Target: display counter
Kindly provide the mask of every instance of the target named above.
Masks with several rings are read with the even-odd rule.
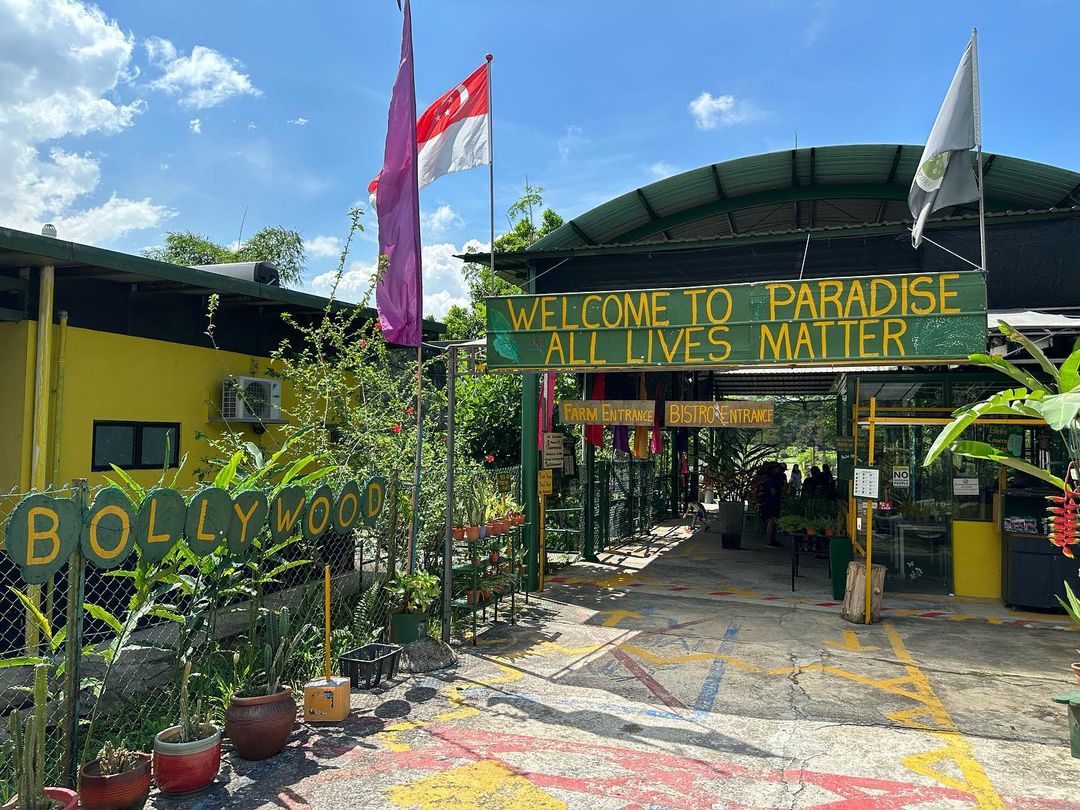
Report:
[[[1077,562],[1064,556],[1059,548],[1050,543],[1047,532],[1046,496],[1052,493],[1047,489],[1010,489],[1005,490],[1001,507],[1002,561],[1002,595],[1006,605],[1062,612],[1057,597],[1065,597],[1064,583],[1068,581],[1076,591],[1080,588]]]

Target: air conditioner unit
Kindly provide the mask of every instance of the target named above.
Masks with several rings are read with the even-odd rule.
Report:
[[[221,414],[224,420],[239,422],[276,422],[281,420],[280,409],[281,404],[280,381],[253,377],[231,376],[223,380]]]

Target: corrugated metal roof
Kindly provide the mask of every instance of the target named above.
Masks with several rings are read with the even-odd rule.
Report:
[[[594,245],[636,244],[880,223],[889,220],[908,219],[905,200],[923,147],[919,145],[874,144],[814,147],[749,156],[693,169],[627,192],[574,218],[533,245],[530,251],[545,251]],[[984,154],[987,211],[993,212],[1070,207],[1080,201],[1080,172],[998,154]],[[943,216],[961,214],[975,203],[940,212]]]

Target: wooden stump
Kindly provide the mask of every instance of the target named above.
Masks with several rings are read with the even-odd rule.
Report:
[[[853,561],[848,564],[842,614],[844,619],[854,623],[863,624],[865,617],[865,562]],[[871,564],[871,623],[879,621],[881,599],[883,591],[886,569],[884,565]]]

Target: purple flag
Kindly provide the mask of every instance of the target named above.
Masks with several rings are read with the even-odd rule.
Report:
[[[388,265],[376,287],[376,302],[383,334],[390,343],[419,347],[421,339],[422,305],[422,274],[418,192],[415,97],[410,2],[405,0],[401,56],[389,109],[383,168],[380,174],[376,199],[379,233],[379,253],[387,255]]]

